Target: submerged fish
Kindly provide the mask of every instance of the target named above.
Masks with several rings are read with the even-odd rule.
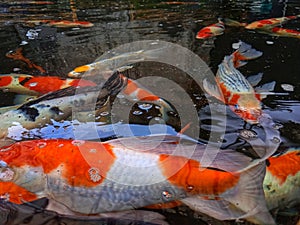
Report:
[[[232,150],[220,150],[211,161],[212,148],[205,152],[205,145],[195,143],[191,144],[178,143],[178,137],[163,140],[159,137],[153,137],[141,138],[139,143],[136,137],[112,140],[104,143],[73,140],[37,140],[20,142],[0,149],[0,194],[2,198],[17,204],[33,201],[40,198],[47,197],[52,202],[47,209],[57,210],[57,205],[64,209],[64,213],[77,214],[96,214],[106,212],[127,210],[159,204],[168,204],[177,200],[195,210],[202,212],[221,220],[246,219],[256,223],[269,224],[275,224],[266,207],[262,186],[265,170],[265,163],[258,163],[250,157]]]
[[[94,109],[96,101],[100,105],[105,104],[109,96],[113,94],[117,94],[124,86],[127,82],[125,76],[120,76],[119,72],[109,78],[102,88],[97,86],[93,87],[86,87],[78,88],[73,86],[50,93],[33,100],[25,103],[16,109],[8,111],[0,115],[1,124],[0,131],[0,138],[5,138],[7,135],[10,128],[15,125],[22,125],[24,128],[29,129],[40,127],[54,120],[59,121],[69,117],[74,109],[78,110],[81,107],[86,108],[89,104],[93,104]]]
[[[300,201],[300,149],[298,148],[296,149],[291,149],[287,150],[284,154],[276,156],[270,157],[268,160],[266,174],[264,181],[264,190],[267,202],[268,209],[285,210],[291,208],[296,205],[299,205]]]
[[[59,90],[71,86],[78,87],[93,86],[97,86],[94,82],[82,79],[66,79],[55,76],[35,76],[24,74],[7,74],[3,75],[0,75],[0,90],[5,90],[5,91],[28,95],[40,95]]]
[[[264,28],[263,33],[266,33],[270,35],[282,37],[287,37],[300,38],[300,32],[296,30],[283,28],[279,27],[275,27],[270,29],[265,29]]]
[[[42,73],[45,73],[46,72],[42,67],[37,65],[32,62],[27,58],[24,56],[22,52],[23,48],[21,47],[19,48],[15,51],[11,51],[6,54],[6,57],[11,58],[15,60],[19,60],[24,62],[29,66],[27,67],[32,68],[36,69]]]
[[[39,24],[50,26],[58,27],[63,28],[80,27],[88,28],[89,27],[93,27],[94,25],[93,23],[86,21],[78,21],[60,20],[28,20],[23,22],[27,24],[41,25]]]
[[[268,28],[268,29],[282,24],[290,20],[299,18],[300,16],[300,15],[295,15],[297,16],[291,16],[276,18],[265,19],[257,21],[255,21],[245,26],[246,29],[264,29]]]
[[[219,19],[218,23],[213,24],[205,27],[200,30],[196,35],[196,38],[199,39],[204,39],[216,36],[221,35],[224,33],[225,27],[224,22]]]
[[[258,117],[262,114],[261,107],[261,101],[265,96],[267,94],[274,89],[275,82],[272,82],[259,87],[256,90],[252,87],[259,83],[262,77],[262,74],[255,75],[248,78],[248,81],[236,68],[246,64],[245,60],[251,60],[260,57],[263,53],[254,49],[249,45],[242,42],[237,50],[229,56],[225,56],[224,60],[219,66],[216,77],[217,86],[213,85],[206,78],[203,82],[203,86],[206,92],[227,104],[228,104],[232,111],[234,112],[246,121],[250,123],[258,123]]]

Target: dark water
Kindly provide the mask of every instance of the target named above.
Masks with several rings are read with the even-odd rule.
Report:
[[[198,30],[207,25],[217,22],[218,17],[230,18],[242,22],[250,22],[260,19],[300,14],[300,1],[277,1],[273,0],[241,1],[184,1],[179,4],[168,4],[164,1],[147,0],[143,1],[102,1],[98,0],[50,1],[54,4],[34,4],[30,1],[0,1],[0,74],[19,73],[67,77],[67,73],[78,66],[91,63],[105,52],[123,44],[143,40],[162,40],[178,44],[192,51],[210,66],[211,70],[215,73],[224,56],[232,53],[232,44],[241,40],[253,46],[263,52],[263,56],[247,64],[241,71],[246,76],[263,72],[262,84],[272,81],[276,81],[275,92],[289,94],[285,95],[272,95],[263,100],[264,110],[272,116],[274,121],[282,125],[281,132],[283,142],[282,146],[300,146],[300,68],[299,64],[300,54],[300,39],[277,37],[267,35],[235,27],[227,27],[223,35],[206,40],[197,40],[195,36]],[[198,113],[201,126],[200,134],[192,128],[187,131],[188,135],[199,138],[203,141],[207,140],[209,133],[206,120],[206,100],[200,87],[187,75],[169,66],[156,63],[138,63],[127,75],[134,79],[145,77],[157,76],[169,79],[179,85],[188,96]],[[29,20],[56,19],[70,20],[74,18],[84,21],[92,22],[95,26],[88,28],[60,28],[44,26],[30,26],[25,22]],[[207,223],[200,220],[196,220],[191,212],[183,210],[175,213],[165,212],[170,224],[221,224],[221,222],[206,219]],[[229,134],[245,127],[244,122],[228,111],[228,121],[226,145],[241,144]],[[177,112],[191,106],[181,97],[183,93],[176,90],[171,90],[164,94],[163,86],[159,94],[176,106]],[[44,73],[28,67],[24,62],[13,60],[5,56],[9,51],[13,51],[19,48],[23,47],[23,54],[33,62],[45,69]],[[4,106],[12,104],[13,94],[2,92],[0,96],[0,104]],[[146,116],[131,116],[131,123],[147,124],[150,120],[145,112]],[[284,27],[300,30],[300,19],[288,22]],[[158,90],[157,85],[162,85],[150,80],[143,85],[152,90]],[[281,224],[296,224],[295,219],[291,217],[283,217]],[[282,89],[281,84],[290,84],[294,86],[294,91],[289,92]],[[170,121],[176,130],[180,130],[183,126],[177,126],[176,121]],[[115,122],[124,121],[120,114],[120,120]],[[175,54],[168,57],[176,57]]]

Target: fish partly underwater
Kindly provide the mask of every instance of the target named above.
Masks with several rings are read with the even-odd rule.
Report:
[[[268,83],[254,89],[253,86],[256,86],[260,81],[262,77],[261,73],[253,76],[249,76],[247,80],[242,73],[236,68],[245,65],[247,60],[251,60],[261,56],[262,52],[255,50],[249,45],[243,42],[241,42],[238,49],[229,56],[225,56],[222,62],[218,67],[218,70],[215,78],[216,82],[216,85],[210,83],[207,78],[203,82],[203,87],[207,93],[227,104],[233,112],[246,121],[253,124],[258,123],[258,117],[262,114],[261,105],[261,100],[274,89],[275,82]]]
[[[219,19],[218,23],[212,24],[207,26],[203,28],[197,32],[196,37],[198,39],[205,39],[217,36],[223,34],[225,30],[225,26],[222,20]]]
[[[213,148],[206,150],[206,145],[195,143],[180,143],[178,137],[168,137],[162,136],[141,137],[138,142],[136,137],[111,140],[104,143],[75,140],[65,140],[59,139],[22,141],[0,149],[0,193],[1,197],[13,203],[20,204],[46,197],[50,200],[47,208],[65,214],[93,215],[101,213],[127,210],[156,205],[184,204],[197,211],[202,212],[221,220],[227,220],[246,219],[257,224],[275,224],[266,206],[262,185],[265,173],[265,164],[241,153],[231,150],[218,150],[217,155]]]

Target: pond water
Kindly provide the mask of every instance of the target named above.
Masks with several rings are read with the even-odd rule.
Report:
[[[245,29],[241,27],[227,27],[223,35],[203,40],[195,39],[196,33],[203,27],[217,22],[218,17],[227,18],[247,23],[262,19],[300,14],[300,0],[259,0],[235,1],[225,0],[168,1],[148,0],[140,1],[70,0],[36,1],[21,1],[0,1],[0,74],[19,73],[47,76],[58,76],[66,78],[68,73],[79,66],[93,62],[104,53],[123,44],[144,40],[159,40],[175,43],[188,49],[200,57],[210,68],[212,72],[216,73],[218,67],[225,55],[229,55],[233,52],[232,45],[240,40],[251,45],[263,53],[261,57],[250,62],[239,70],[246,76],[263,73],[262,84],[276,80],[275,93],[286,93],[270,95],[263,100],[264,111],[272,116],[273,120],[281,126],[280,130],[283,142],[281,148],[293,146],[300,147],[300,68],[299,64],[300,54],[300,39],[287,37],[272,36]],[[145,87],[170,102],[180,114],[192,105],[196,111],[196,123],[194,115],[190,115],[183,124],[179,124],[175,115],[168,123],[174,130],[179,131],[189,122],[195,123],[185,134],[204,142],[208,140],[211,127],[207,120],[207,101],[199,85],[190,76],[170,66],[154,62],[136,63],[126,74],[133,79],[139,79]],[[148,124],[157,114],[156,110],[141,109],[140,105],[135,105],[130,116],[118,111],[114,122],[121,123],[129,119],[132,124]],[[200,220],[195,218],[192,212],[182,209],[182,211],[163,211],[170,224],[226,224],[212,219]],[[243,143],[230,134],[247,127],[244,121],[233,114],[228,110],[226,134],[223,138],[224,146],[241,147]],[[92,22],[94,27],[81,28],[51,27],[44,24],[34,25],[27,21],[58,20],[75,20]],[[24,62],[7,57],[7,53],[14,51],[22,47],[22,54],[39,68],[31,68]],[[2,91],[0,95],[0,106],[12,105],[16,95]],[[156,79],[151,79],[153,76],[171,80],[178,85],[178,89],[164,90],[164,83]],[[288,22],[284,27],[300,31],[300,18]],[[294,217],[282,217],[279,224],[296,224]],[[294,90],[285,90],[282,85],[290,85]],[[72,221],[66,224],[81,224]],[[169,54],[170,58],[178,56]],[[49,133],[44,135],[49,138]],[[106,133],[103,138],[108,138]]]

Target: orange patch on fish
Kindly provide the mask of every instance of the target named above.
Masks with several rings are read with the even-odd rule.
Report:
[[[144,208],[153,209],[164,209],[173,208],[181,205],[183,204],[179,201],[174,201],[166,203],[162,203],[151,205]]]
[[[160,166],[164,174],[171,183],[180,187],[193,194],[218,195],[233,187],[238,183],[239,179],[239,175],[220,170],[216,170],[211,168],[202,168],[199,162],[194,160],[188,160],[184,157],[168,155],[160,155]]]
[[[283,184],[286,180],[288,176],[293,176],[299,172],[300,170],[300,156],[299,151],[291,151],[277,157],[271,157],[268,159],[270,164],[267,168],[267,169],[273,176],[278,178],[280,180],[280,184]]]
[[[28,66],[30,68],[34,68],[38,70],[42,73],[45,73],[46,72],[42,67],[37,65],[32,62],[27,58],[23,56],[22,51],[22,47],[21,47],[16,50],[17,51],[7,53],[6,56],[6,57],[11,58],[15,60],[19,60],[25,62]]]
[[[33,193],[17,185],[12,182],[0,182],[0,198],[2,198],[6,199],[11,202],[18,204],[23,204],[21,203],[33,201],[37,199],[37,196]]]
[[[13,78],[9,76],[0,76],[0,87],[8,86],[13,80]]]
[[[137,99],[139,100],[143,100],[154,101],[159,100],[159,97],[146,90],[141,88],[132,80],[128,79],[128,83],[124,90],[123,89],[123,93],[127,95],[131,95],[135,94]]]
[[[71,186],[79,186],[92,187],[100,184],[113,163],[115,159],[115,155],[113,153],[112,148],[109,144],[105,143],[88,142],[72,140],[45,140],[41,141],[37,140],[26,141],[9,146],[9,150],[0,153],[1,160],[4,160],[11,168],[16,167],[28,166],[35,167],[42,167],[46,174],[60,170],[61,170],[62,176]],[[18,158],[14,156],[18,154]]]
[[[90,68],[91,67],[87,65],[83,65],[83,66],[78,67],[74,69],[74,72],[80,73],[87,72]]]

